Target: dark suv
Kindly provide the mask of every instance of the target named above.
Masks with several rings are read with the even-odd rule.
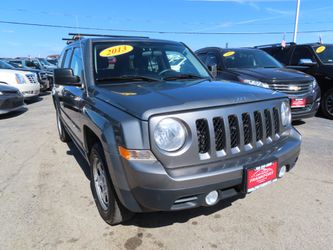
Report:
[[[63,50],[59,64],[60,68],[55,69],[55,86],[53,90],[53,97],[59,134],[61,141],[72,140],[89,164],[91,173],[91,187],[98,210],[105,221],[111,224],[119,223],[131,216],[133,212],[168,211],[215,205],[218,201],[235,196],[240,197],[280,178],[295,165],[300,151],[301,137],[291,124],[291,113],[288,99],[284,94],[261,88],[235,83],[225,84],[213,81],[210,74],[189,48],[178,42],[136,37],[122,37],[84,38],[79,36]],[[176,65],[169,62],[182,58],[182,66],[172,69]]]
[[[288,43],[284,48],[279,44],[257,46],[257,48],[261,49],[270,54],[282,63],[290,68],[297,69],[313,76],[316,78],[321,89],[321,110],[326,117],[333,120],[333,44],[322,44],[318,43],[306,44],[302,44]]]
[[[297,120],[314,116],[318,109],[320,104],[320,90],[316,81],[313,77],[302,72],[285,68],[277,61],[268,54],[258,49],[247,48],[225,49],[215,47],[199,49],[196,53],[202,61],[209,67],[216,64],[217,68],[216,79],[219,80],[238,81],[242,83],[268,88],[285,93],[289,97],[292,110],[292,116],[293,120]]]

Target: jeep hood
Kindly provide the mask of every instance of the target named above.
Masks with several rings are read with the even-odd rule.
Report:
[[[258,80],[269,83],[272,83],[276,81],[309,81],[313,79],[313,77],[302,72],[291,69],[285,68],[248,68],[246,69],[229,69],[229,71],[235,74],[239,77],[245,79],[246,79],[247,76],[250,79]]]
[[[150,116],[157,114],[173,112],[214,107],[226,105],[236,105],[242,103],[246,103],[285,97],[285,95],[278,92],[267,89],[228,82],[217,82],[204,80],[194,81],[144,82],[136,82],[117,84],[103,84],[95,88],[95,97],[125,111],[142,120],[148,120]]]

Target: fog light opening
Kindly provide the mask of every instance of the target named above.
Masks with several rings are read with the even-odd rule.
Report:
[[[218,191],[214,190],[215,191],[212,191],[206,195],[205,200],[206,204],[210,206],[211,206],[217,203],[219,194],[218,195]]]
[[[279,171],[278,176],[280,178],[282,178],[286,172],[286,166],[285,165],[281,167]]]

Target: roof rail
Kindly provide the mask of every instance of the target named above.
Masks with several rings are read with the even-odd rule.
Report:
[[[254,48],[263,48],[276,47],[281,46],[281,43],[277,43],[275,44],[270,44],[264,45],[254,46]],[[288,42],[284,44],[286,44],[286,46],[296,45],[296,43],[292,42]]]
[[[131,36],[119,35],[101,34],[96,34],[78,33],[68,33],[69,36],[72,36],[72,38],[63,38],[62,40],[68,41],[67,42],[67,44],[69,44],[73,42],[81,39],[85,37],[106,37],[123,38],[148,38],[150,37],[140,36]]]

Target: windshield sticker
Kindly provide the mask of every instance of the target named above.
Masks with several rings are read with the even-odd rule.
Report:
[[[228,57],[234,55],[235,53],[235,51],[230,51],[223,54],[224,57]]]
[[[325,46],[321,46],[316,49],[316,53],[319,54],[325,51],[326,47]]]
[[[98,54],[102,57],[112,57],[128,53],[132,51],[133,49],[134,48],[130,45],[119,45],[111,47],[105,49]]]

